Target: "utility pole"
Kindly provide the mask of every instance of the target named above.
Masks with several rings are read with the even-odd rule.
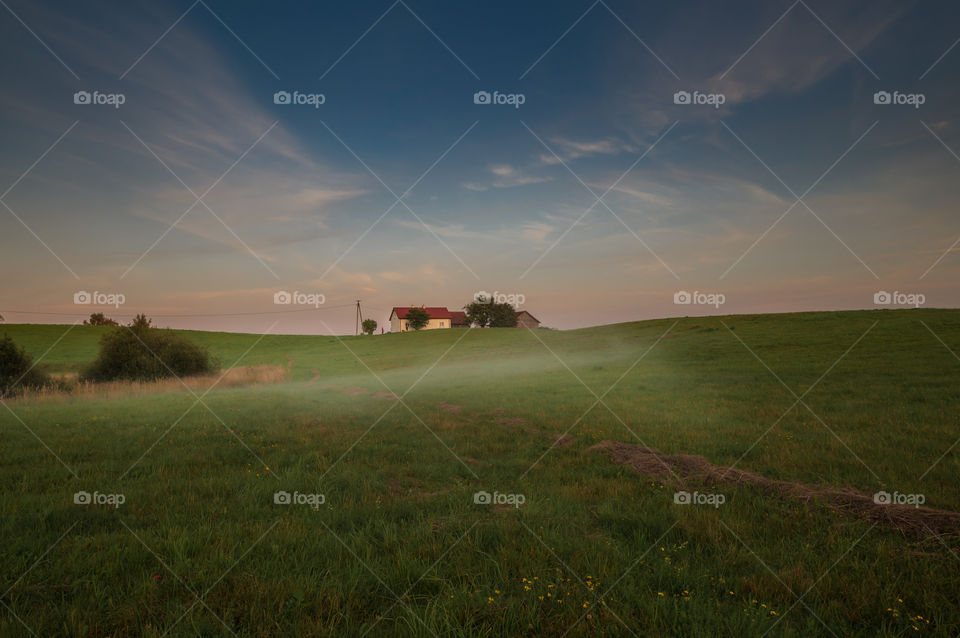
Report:
[[[356,300],[356,335],[359,335],[360,333],[362,322],[363,321],[362,316],[361,305],[360,307],[361,300]]]

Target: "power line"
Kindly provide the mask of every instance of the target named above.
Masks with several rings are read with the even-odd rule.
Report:
[[[304,308],[285,310],[254,312],[220,313],[194,314],[151,314],[150,318],[187,318],[222,317],[267,315],[293,313],[312,312],[350,307],[355,304],[343,304],[341,305]],[[0,309],[0,313],[77,317],[85,317],[88,313],[66,313],[33,311]],[[135,315],[126,313],[111,313],[122,317]]]

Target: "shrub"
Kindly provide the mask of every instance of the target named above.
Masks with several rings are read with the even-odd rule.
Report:
[[[98,326],[119,326],[118,322],[106,316],[102,313],[92,313],[88,319],[83,321],[83,325]]]
[[[364,319],[361,324],[362,328],[364,334],[371,335],[374,333],[378,325],[375,319]]]
[[[84,380],[105,381],[122,379],[137,380],[153,380],[173,376],[179,377],[213,372],[218,367],[206,349],[191,342],[187,339],[170,331],[152,327],[150,320],[141,314],[134,319],[129,326],[118,327],[101,337],[99,356],[84,373]]]
[[[30,356],[11,339],[7,334],[0,342],[0,396],[19,393],[27,389],[36,389],[52,384],[52,380],[44,373],[34,367]]]

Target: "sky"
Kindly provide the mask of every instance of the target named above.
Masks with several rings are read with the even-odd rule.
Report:
[[[385,326],[392,306],[464,306],[479,292],[509,294],[546,326],[563,329],[670,316],[960,305],[960,131],[958,127],[960,8],[955,2],[885,1],[626,2],[622,1],[449,3],[408,0],[357,3],[229,2],[222,0],[77,3],[7,0],[0,1],[0,313],[7,323],[73,323],[96,311],[124,320],[143,311],[161,326],[262,333],[353,334],[357,299],[365,315]]]

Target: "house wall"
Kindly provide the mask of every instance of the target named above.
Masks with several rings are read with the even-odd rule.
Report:
[[[533,329],[539,328],[540,324],[535,320],[528,315],[522,315],[518,317],[518,327]]]
[[[451,320],[446,318],[440,319],[435,319],[431,318],[422,330],[443,329],[451,328]],[[391,318],[391,332],[403,332],[408,331],[406,320],[399,319],[394,313]]]

